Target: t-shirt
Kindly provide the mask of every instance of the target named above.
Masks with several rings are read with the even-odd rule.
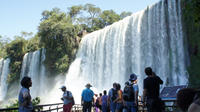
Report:
[[[90,89],[87,88],[83,90],[81,95],[83,100],[83,101],[90,102],[92,101],[94,94],[94,92]]]
[[[31,101],[31,97],[29,89],[22,87],[20,91],[18,99],[19,103],[19,112],[31,112],[33,110],[33,106]],[[28,105],[24,106],[23,104],[27,99]]]
[[[147,98],[158,98],[159,96],[160,83],[161,84],[164,82],[157,76],[153,76],[155,77],[149,77],[145,78],[143,84],[144,82],[144,89],[148,90],[147,91]]]
[[[64,104],[67,104],[72,102],[72,100],[68,100],[67,98],[64,97],[68,97],[72,98],[73,97],[71,92],[69,91],[65,91],[63,94]]]
[[[138,84],[133,84],[133,86],[134,92],[139,91],[139,89]]]
[[[103,95],[102,98],[102,105],[107,105],[107,101],[108,97],[107,95]]]

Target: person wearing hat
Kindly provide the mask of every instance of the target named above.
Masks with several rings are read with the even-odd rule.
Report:
[[[93,86],[92,85],[88,83],[87,85],[86,83],[86,88],[82,91],[81,98],[81,103],[83,107],[83,112],[88,112],[86,111],[91,112],[91,108],[93,103],[93,100],[94,92],[89,88]]]
[[[66,86],[61,86],[61,88],[60,88],[63,92],[63,97],[60,99],[63,100],[64,103],[63,108],[63,112],[70,112],[74,102],[73,103],[74,99],[73,101],[73,96],[71,92],[66,90]]]
[[[135,93],[134,97],[135,95],[135,106],[137,109],[138,103],[138,98],[139,88],[137,82],[137,75],[133,73],[133,74],[130,75],[130,79],[129,80],[131,84],[133,87]]]
[[[125,85],[123,93],[125,94],[123,94],[125,109],[124,107],[123,112],[135,112],[137,111],[138,99],[138,91],[139,91],[137,83],[137,76],[133,73],[134,74],[130,74],[130,76],[129,81],[125,82]]]

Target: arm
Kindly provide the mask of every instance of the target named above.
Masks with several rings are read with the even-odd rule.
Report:
[[[143,92],[143,100],[144,104],[146,102],[145,99],[146,101],[147,90],[148,89],[144,89]]]
[[[138,104],[138,91],[136,91],[135,94],[135,103],[137,107]]]
[[[160,78],[159,76],[156,76],[158,80],[159,84],[163,84],[163,82]]]
[[[122,99],[122,95],[120,91],[118,89],[117,94],[118,92],[118,97],[113,101],[116,102]]]
[[[25,91],[23,94],[24,103],[23,101],[22,105],[24,106],[28,106],[29,104],[29,102],[31,102],[30,96],[28,91]]]
[[[144,86],[143,93],[143,102],[145,105],[146,100],[145,102],[147,94],[147,92],[148,84],[146,80],[144,80],[143,83],[143,88]]]

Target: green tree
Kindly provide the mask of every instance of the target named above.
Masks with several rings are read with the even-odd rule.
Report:
[[[83,6],[81,5],[76,5],[78,6],[73,6],[68,8],[69,12],[67,13],[69,14],[71,18],[75,18],[79,13],[80,15],[82,8],[83,10]]]
[[[100,16],[101,23],[103,26],[103,27],[113,24],[115,22],[119,21],[120,20],[120,16],[112,10],[107,10],[103,11],[103,12]]]
[[[86,24],[90,27],[93,27],[94,23],[94,19],[100,16],[98,15],[101,13],[101,9],[100,8],[95,6],[96,5],[90,4],[86,4],[84,5],[84,9],[88,14],[89,12],[89,16],[87,17],[87,21],[90,23]]]
[[[120,19],[122,19],[126,17],[131,15],[133,13],[124,11],[120,14]]]
[[[42,17],[45,18],[40,24],[38,33],[40,38],[40,43],[45,49],[46,47],[46,53],[47,57],[45,62],[49,69],[50,70],[60,73],[58,72],[64,70],[59,70],[59,66],[56,65],[58,64],[62,64],[60,60],[62,58],[66,55],[69,57],[69,62],[71,62],[72,61],[74,56],[72,52],[74,48],[75,45],[76,47],[76,37],[78,32],[76,27],[73,24],[72,26],[71,20],[67,15],[66,17],[66,13],[62,12],[57,9],[55,11],[54,8],[51,12],[50,10],[49,13],[48,17]],[[68,69],[68,65],[65,69],[67,70]]]
[[[188,46],[189,46],[190,64],[188,68],[189,74],[189,85],[193,87],[198,87],[199,84],[200,86],[200,80],[199,82],[200,74],[200,68],[199,70],[200,62],[200,51],[199,53],[200,45],[200,25],[200,5],[200,1],[198,0],[183,0],[182,3],[182,8],[183,18],[184,32],[187,38]]]
[[[25,46],[26,40],[24,38],[17,36],[15,38],[15,40],[14,40],[8,44],[7,44],[5,48],[6,48],[7,58],[8,56],[11,60],[9,68],[10,66],[10,74],[8,76],[8,82],[12,82],[16,79],[19,79],[21,70],[21,66],[24,54],[25,54]]]

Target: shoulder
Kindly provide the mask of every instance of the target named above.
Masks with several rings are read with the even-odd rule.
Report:
[[[188,111],[189,112],[199,112],[200,110],[200,106],[197,104],[193,103],[189,106]]]
[[[30,91],[26,88],[22,88],[21,91],[23,93],[29,92]]]

